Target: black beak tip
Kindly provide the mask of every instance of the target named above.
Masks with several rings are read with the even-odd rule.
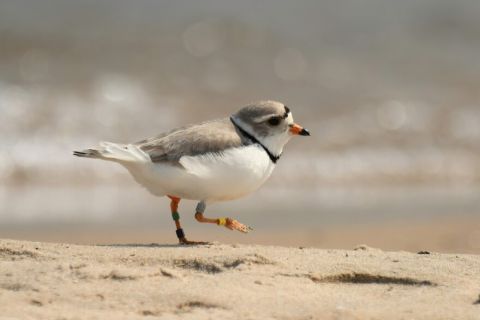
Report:
[[[305,128],[303,129],[299,132],[299,135],[304,136],[310,136],[310,132],[306,129]]]

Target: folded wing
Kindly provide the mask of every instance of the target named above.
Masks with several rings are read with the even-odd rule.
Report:
[[[141,141],[135,144],[139,148],[150,156],[152,163],[164,162],[179,165],[181,158],[185,156],[194,156],[212,153],[221,153],[227,149],[238,147],[247,143],[237,131],[229,119],[227,118],[181,128],[159,136]]]

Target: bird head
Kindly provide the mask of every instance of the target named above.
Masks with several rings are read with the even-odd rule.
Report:
[[[261,101],[246,106],[231,116],[235,124],[254,137],[259,141],[275,155],[279,156],[282,152],[285,145],[293,136],[310,136],[309,131],[294,122],[292,113],[288,107],[282,103],[275,101]]]

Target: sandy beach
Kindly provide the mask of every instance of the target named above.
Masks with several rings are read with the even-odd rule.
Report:
[[[155,244],[147,245],[115,245],[87,246],[7,240],[0,240],[0,319],[480,319],[480,255],[442,254],[431,252],[387,252],[361,245],[351,250],[325,250],[313,248],[215,244],[197,247]]]
[[[343,1],[218,1],[124,1],[0,0],[0,295],[0,320],[167,319],[223,320],[402,319],[480,319],[480,18],[480,1],[465,0]],[[248,234],[196,221],[198,200],[206,200],[205,218],[231,217],[252,228]],[[170,199],[153,194],[182,196],[177,212],[188,240],[213,242],[199,247],[178,246]],[[101,156],[129,162],[129,170],[115,162],[76,158],[72,152],[101,147],[101,140],[123,145]],[[277,100],[284,106],[262,109],[239,109],[260,100]],[[309,130],[311,137],[294,137],[284,146],[290,135],[304,133],[293,122]],[[129,146],[148,139],[141,152]],[[145,169],[131,177],[134,162]],[[135,181],[158,188],[151,193]],[[238,129],[227,119],[238,119]]]

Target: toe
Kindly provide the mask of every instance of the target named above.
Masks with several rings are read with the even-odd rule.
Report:
[[[227,225],[228,228],[233,230],[234,229],[239,231],[243,233],[247,233],[251,230],[253,230],[248,226],[243,224],[236,220],[231,220]]]

